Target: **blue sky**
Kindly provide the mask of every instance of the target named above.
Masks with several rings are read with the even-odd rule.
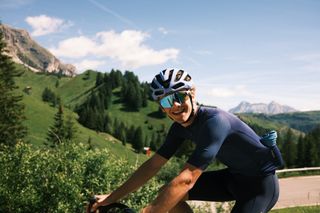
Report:
[[[63,62],[75,64],[79,72],[89,68],[104,72],[114,69],[134,71],[141,81],[150,82],[155,74],[168,67],[185,69],[192,75],[197,87],[197,100],[201,103],[212,105],[228,110],[243,101],[254,103],[268,103],[272,101],[291,106],[299,110],[320,110],[320,0],[224,0],[204,0],[200,1],[182,0],[164,0],[160,1],[140,0],[68,0],[0,0],[0,19],[4,24],[28,30],[33,39],[56,55]]]

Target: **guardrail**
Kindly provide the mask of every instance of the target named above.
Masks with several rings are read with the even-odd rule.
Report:
[[[308,171],[316,170],[320,170],[320,167],[307,167],[303,168],[299,168],[287,169],[277,170],[276,173],[292,172]]]

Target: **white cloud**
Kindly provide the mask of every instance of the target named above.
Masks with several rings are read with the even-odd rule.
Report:
[[[133,69],[144,66],[162,64],[170,60],[176,59],[179,53],[179,50],[174,48],[170,48],[159,50],[155,50],[148,46],[144,42],[149,36],[148,34],[140,31],[126,30],[120,33],[117,33],[113,31],[101,32],[97,33],[95,38],[88,38],[83,36],[71,38],[60,42],[57,48],[54,47],[50,49],[56,56],[59,56],[73,58],[78,58],[88,56],[95,56],[99,58],[110,58],[121,64],[124,68]]]
[[[47,16],[45,15],[42,15],[38,16],[28,17],[24,20],[33,28],[33,32],[30,34],[33,36],[41,36],[57,32],[62,30],[73,25],[70,21],[65,21],[61,19]]]
[[[75,37],[64,40],[60,42],[59,43],[57,48],[53,47],[52,46],[49,50],[56,56],[71,58],[79,58],[84,57],[90,54],[94,54],[94,52],[97,48],[97,44],[89,38],[88,38],[84,36],[78,36],[80,37]]]
[[[220,87],[213,88],[208,91],[209,95],[215,97],[227,97],[242,96],[246,96],[250,94],[251,93],[247,90],[246,86],[242,85],[237,85],[239,86],[231,87],[233,88]]]
[[[88,60],[86,59],[80,62],[76,63],[74,63],[74,64],[79,72],[82,72],[89,69],[93,69],[93,70],[98,68],[100,66],[105,64],[105,62],[104,61],[94,60]]]

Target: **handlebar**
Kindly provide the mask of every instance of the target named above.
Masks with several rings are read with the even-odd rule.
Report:
[[[102,206],[98,207],[97,211],[91,211],[91,209],[93,205],[97,200],[98,199],[94,196],[89,199],[89,203],[86,210],[86,213],[97,213],[95,212],[102,213],[136,213],[135,211],[124,204],[120,203],[113,203],[106,206]]]

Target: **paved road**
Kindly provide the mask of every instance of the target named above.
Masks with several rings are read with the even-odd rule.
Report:
[[[280,185],[280,194],[279,199],[277,203],[273,209],[285,208],[290,207],[299,206],[316,205],[320,205],[320,176],[306,176],[304,177],[299,177],[285,178],[279,179]],[[189,203],[191,203],[196,206],[206,206],[206,209],[211,209],[211,213],[216,213],[215,206],[215,202],[209,202],[193,201]]]
[[[316,204],[320,205],[320,176],[307,176],[303,177],[299,177],[285,178],[280,179],[280,196],[278,202],[274,208],[283,208],[295,206],[312,205],[316,205]]]

